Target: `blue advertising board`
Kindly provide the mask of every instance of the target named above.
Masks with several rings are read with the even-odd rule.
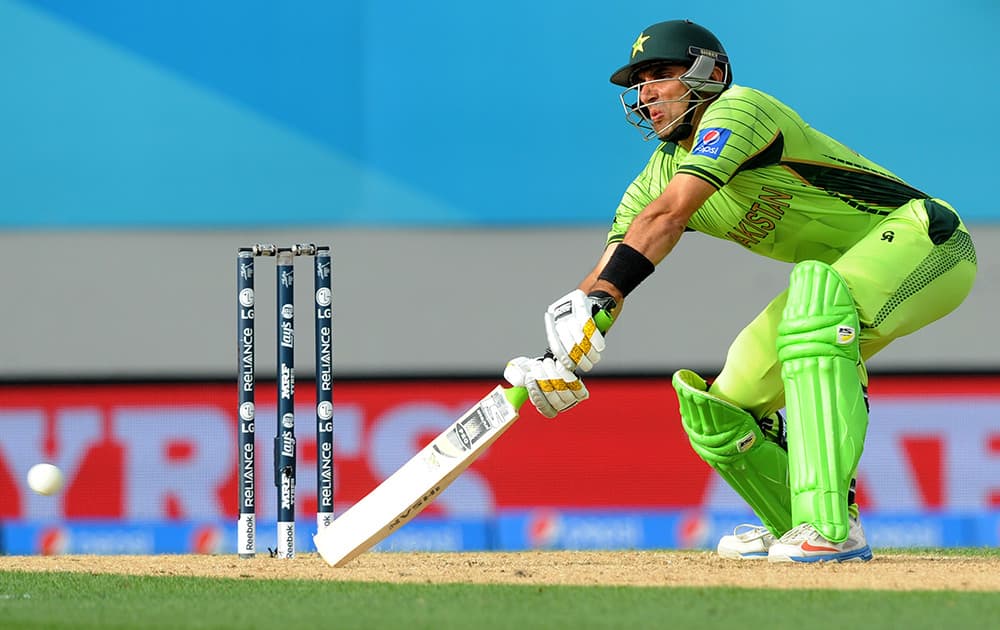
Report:
[[[555,550],[636,550],[640,549],[713,550],[720,537],[730,533],[740,524],[756,522],[752,512],[650,511],[542,510],[507,511],[491,518],[448,518],[436,516],[420,516],[373,547],[376,552],[434,551],[439,552]],[[25,521],[0,522],[0,554],[16,555],[100,554],[105,555],[136,555],[184,553],[223,554],[236,553],[236,519],[225,522],[173,522],[71,521],[52,523]],[[865,514],[862,518],[869,544],[874,548],[912,548],[997,547],[1000,542],[1000,512],[966,513]],[[298,553],[315,552],[311,537],[315,532],[315,522],[298,522],[296,548]],[[277,526],[260,522],[257,531],[258,553],[266,553],[269,546],[276,544]]]

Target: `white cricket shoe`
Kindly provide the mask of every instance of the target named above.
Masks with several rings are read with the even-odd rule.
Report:
[[[757,525],[741,524],[735,528],[732,535],[723,536],[719,541],[716,552],[723,558],[732,559],[762,560],[768,558],[768,550],[778,539],[765,527]]]
[[[768,562],[824,562],[869,561],[874,557],[866,539],[859,518],[851,517],[848,537],[845,541],[838,543],[828,541],[810,524],[801,524],[785,534],[768,549]]]

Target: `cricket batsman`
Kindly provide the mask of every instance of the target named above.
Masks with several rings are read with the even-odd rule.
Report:
[[[976,272],[976,254],[969,232],[950,203],[911,186],[889,171],[808,125],[795,111],[765,92],[733,84],[733,67],[723,45],[710,31],[685,19],[657,23],[642,31],[627,50],[628,62],[611,75],[610,82],[623,88],[620,98],[628,121],[648,138],[660,140],[647,163],[625,191],[613,219],[602,256],[576,289],[551,303],[544,316],[549,352],[541,358],[514,357],[504,373],[510,384],[528,387],[530,399],[542,415],[554,417],[590,395],[577,372],[590,372],[605,350],[604,323],[617,317],[626,299],[669,254],[685,232],[694,231],[729,241],[762,256],[792,264],[788,287],[734,338],[721,373],[711,384],[689,369],[673,374],[683,425],[694,451],[745,499],[764,525],[739,529],[719,542],[718,554],[731,558],[766,558],[773,562],[864,561],[872,558],[859,517],[853,486],[868,424],[866,360],[894,340],[922,328],[957,308],[971,290]],[[737,282],[738,268],[697,270],[698,278],[724,292],[727,281]],[[669,350],[669,338],[658,340]]]

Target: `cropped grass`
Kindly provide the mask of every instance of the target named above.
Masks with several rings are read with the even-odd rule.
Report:
[[[1000,619],[1000,594],[976,592],[919,592],[743,589],[735,588],[594,587],[501,585],[423,585],[292,580],[220,579],[182,577],[139,577],[78,573],[0,572],[0,626],[7,630],[22,628],[283,628],[406,628],[467,628],[527,630],[537,628],[658,628],[764,627],[769,630],[868,627],[942,628],[985,627]]]
[[[1000,548],[992,547],[966,547],[934,548],[908,547],[906,548],[879,548],[875,550],[876,555],[886,554],[915,555],[930,555],[938,557],[961,557],[994,558],[1000,557]]]

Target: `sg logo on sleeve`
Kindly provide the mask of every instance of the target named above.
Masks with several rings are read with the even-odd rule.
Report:
[[[691,155],[699,155],[714,159],[718,159],[722,149],[726,144],[732,133],[731,129],[721,128],[708,128],[700,130],[697,140]]]

